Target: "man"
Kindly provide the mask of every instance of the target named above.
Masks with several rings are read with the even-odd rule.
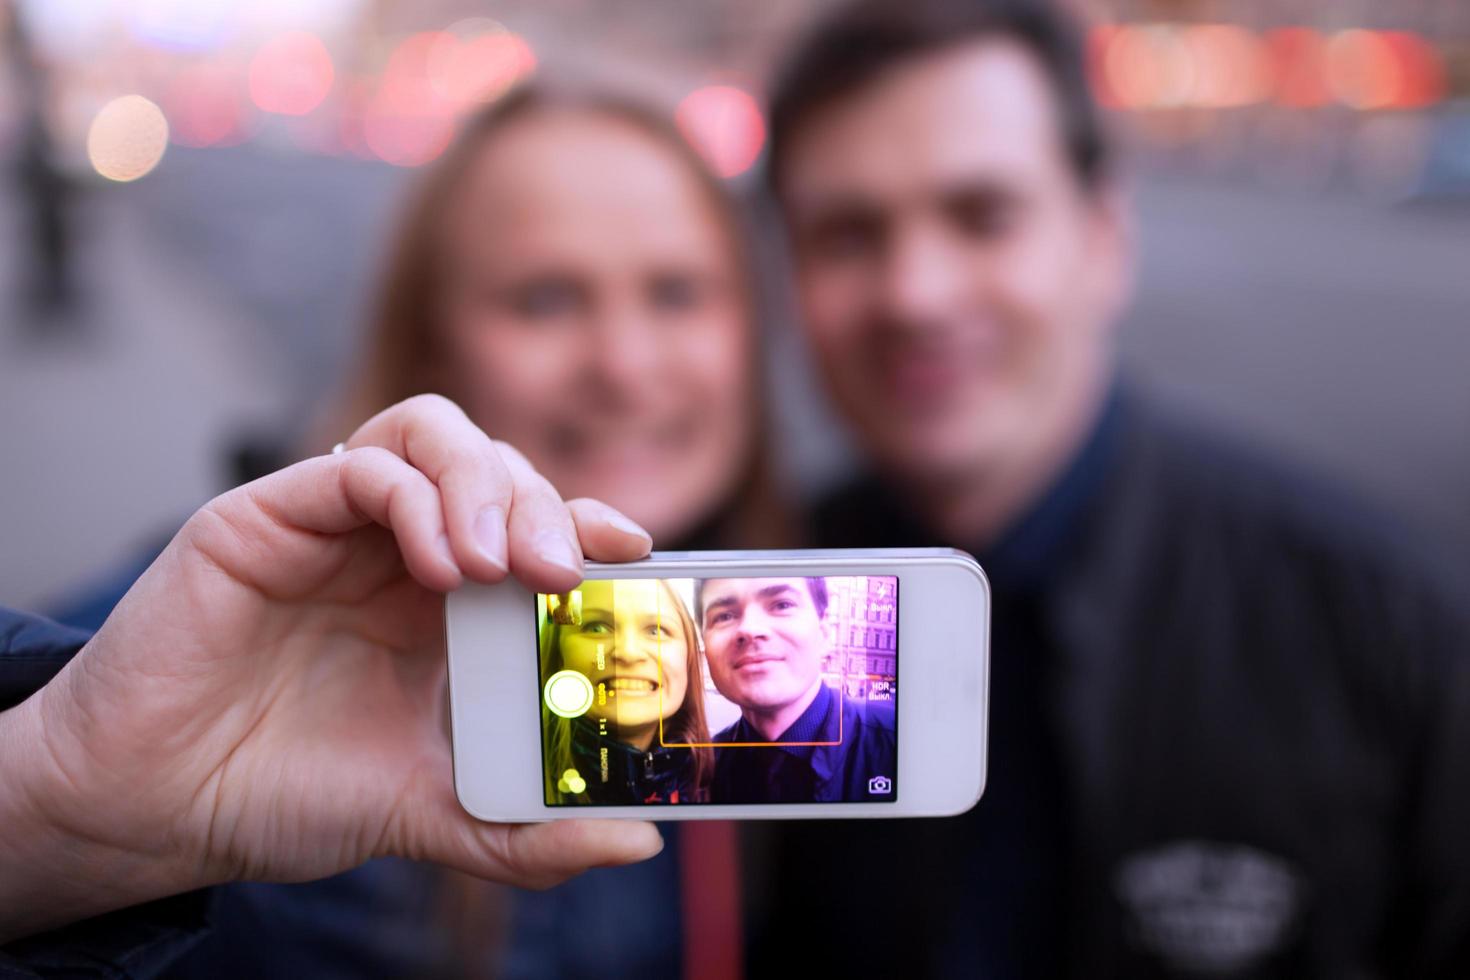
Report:
[[[445,399],[421,395],[367,421],[338,454],[307,460],[215,499],[197,513],[129,592],[94,638],[0,608],[0,976],[155,976],[210,928],[199,889],[229,880],[297,881],[326,876],[384,854],[431,860],[478,876],[541,888],[592,867],[647,859],[663,845],[651,824],[577,821],[519,827],[477,822],[455,800],[444,721],[443,594],[467,579],[501,581],[509,571],[532,590],[565,591],[581,580],[583,551],[608,561],[646,555],[650,539],[605,505],[587,500],[564,502],[517,452],[490,440]]]
[[[867,801],[892,800],[896,761],[893,709],[888,703],[865,704],[837,694],[822,681],[821,668],[832,647],[824,619],[829,601],[826,581],[820,577],[706,579],[697,583],[695,599],[712,679],[720,693],[742,709],[741,719],[713,737],[726,747],[718,750],[711,797],[721,803]]]
[[[1112,336],[1131,281],[1128,221],[1084,74],[1081,38],[1060,11],[1038,2],[897,0],[842,8],[806,38],[773,92],[769,174],[790,233],[804,324],[829,392],[866,451],[872,475],[831,497],[818,513],[819,545],[955,545],[977,553],[994,586],[990,777],[985,798],[964,818],[916,823],[792,826],[779,831],[767,905],[753,929],[752,971],[758,975],[1343,977],[1470,976],[1470,785],[1462,769],[1470,748],[1470,608],[1462,582],[1413,553],[1374,517],[1167,414],[1115,377]],[[865,939],[810,943],[811,912],[829,922],[864,923]]]

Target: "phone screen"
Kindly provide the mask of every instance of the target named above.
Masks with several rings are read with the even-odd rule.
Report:
[[[548,806],[888,802],[897,801],[897,576],[619,579],[588,580],[569,593],[538,595],[537,617],[544,795]]]

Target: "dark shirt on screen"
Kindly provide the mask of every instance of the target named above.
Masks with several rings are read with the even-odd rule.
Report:
[[[736,744],[717,749],[712,801],[724,803],[880,802],[896,798],[896,762],[895,713],[890,702],[861,702],[841,695],[819,682],[817,696],[797,720],[772,744],[753,746]],[[743,718],[713,737],[716,743],[766,742],[765,738]]]

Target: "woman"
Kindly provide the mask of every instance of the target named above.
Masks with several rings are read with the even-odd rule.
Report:
[[[340,409],[319,432],[318,446],[328,446],[362,419],[414,392],[436,391],[458,402],[478,425],[525,453],[565,498],[595,495],[648,529],[660,549],[777,547],[788,543],[760,448],[763,423],[753,282],[741,221],[729,193],[672,125],[673,112],[597,91],[520,89],[465,123],[460,139],[425,176],[395,239],[365,355]],[[680,831],[662,857],[637,868],[596,873],[544,894],[514,893],[507,909],[484,914],[496,893],[475,882],[425,870],[432,894],[429,916],[459,921],[447,934],[455,970],[490,961],[501,976],[649,976],[680,972]],[[502,922],[503,937],[486,939],[486,922]],[[638,914],[650,907],[668,908],[675,919]]]
[[[762,456],[751,277],[737,213],[723,187],[674,128],[671,112],[603,94],[540,89],[516,91],[465,122],[459,140],[424,176],[393,241],[362,364],[352,373],[346,395],[303,442],[320,453],[381,409],[417,392],[436,391],[459,403],[481,428],[522,451],[566,499],[594,495],[644,525],[661,548],[758,547],[788,544]],[[172,971],[171,976],[272,975],[315,976],[474,975],[492,966],[501,976],[663,976],[680,971],[679,929],[636,910],[679,906],[676,833],[664,855],[640,867],[597,873],[545,894],[517,894],[506,910],[485,884],[401,861],[375,861],[352,873],[304,886],[236,885],[220,891],[222,928]],[[86,609],[100,619],[132,579]]]
[[[604,94],[539,88],[516,91],[465,123],[460,139],[423,177],[393,243],[362,363],[343,398],[309,440],[319,452],[382,408],[417,392],[435,391],[459,403],[480,427],[524,453],[566,499],[594,495],[643,525],[662,549],[789,546],[761,450],[762,417],[750,269],[738,213],[723,187],[672,125],[672,112]],[[216,976],[223,960],[240,972],[319,976],[471,974],[491,969],[499,976],[666,976],[681,971],[680,906],[680,829],[665,831],[670,845],[658,859],[633,868],[598,871],[547,893],[504,895],[478,881],[400,862],[374,862],[351,874],[306,886],[235,886],[223,899],[250,906],[231,910],[230,921],[258,920],[277,940],[266,945],[250,934],[222,935],[201,947],[189,966],[199,976]],[[688,775],[677,778],[681,801],[702,791],[708,760],[691,751]],[[700,705],[702,668],[688,651],[685,705]]]
[[[586,581],[573,595],[550,597],[553,607],[541,630],[541,663],[543,683],[562,670],[573,670],[588,678],[598,695],[588,713],[573,719],[554,714],[543,700],[542,715],[546,799],[553,804],[619,804],[703,802],[714,767],[704,703],[702,656],[694,623],[685,604],[664,579]]]

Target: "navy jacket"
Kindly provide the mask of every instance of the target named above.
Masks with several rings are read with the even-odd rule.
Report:
[[[994,590],[990,779],[984,799],[968,815],[944,820],[793,824],[773,828],[769,913],[758,923],[750,963],[753,975],[1216,978],[1468,977],[1470,964],[1470,602],[1464,556],[1439,556],[1374,511],[1136,395],[1123,395],[1068,472],[1001,538],[976,549]],[[821,546],[947,545],[879,483],[871,480],[831,499],[823,510]],[[872,942],[804,943],[815,907],[827,922],[874,922]]]
[[[0,949],[0,978],[67,977],[98,976],[140,978],[155,977],[207,933],[209,892],[198,892],[120,911],[20,940]],[[91,634],[0,606],[0,711],[14,707],[50,681],[86,643]]]

